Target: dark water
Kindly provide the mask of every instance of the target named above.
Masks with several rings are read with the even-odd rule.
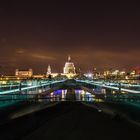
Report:
[[[75,91],[71,91],[75,93],[71,93],[69,94],[74,94],[76,102],[77,101],[95,101],[95,96],[88,92],[86,92],[83,90],[73,90]],[[47,96],[52,98],[53,97],[60,97],[62,101],[66,101],[67,99],[67,95],[69,91],[67,90],[57,90],[53,92],[49,95],[51,96]]]

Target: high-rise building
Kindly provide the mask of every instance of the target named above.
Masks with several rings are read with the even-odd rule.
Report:
[[[68,60],[65,64],[63,73],[66,74],[75,74],[76,72],[75,73],[75,68],[74,64],[71,60],[71,58],[72,57],[68,56]]]

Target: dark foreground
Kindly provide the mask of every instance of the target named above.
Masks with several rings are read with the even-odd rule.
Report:
[[[133,125],[122,119],[117,118],[113,118],[113,117],[98,111],[95,109],[86,106],[79,102],[63,102],[53,107],[48,108],[43,110],[14,120],[0,126],[0,140],[93,140],[91,139],[100,140],[109,140],[130,139],[135,140],[139,139],[140,133],[140,128]]]

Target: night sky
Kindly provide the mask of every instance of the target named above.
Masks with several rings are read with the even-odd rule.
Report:
[[[61,72],[68,55],[71,55],[76,67],[80,67],[84,71],[88,71],[95,67],[100,70],[111,68],[122,69],[131,69],[132,67],[140,65],[140,4],[133,0],[132,1],[126,0],[113,0],[109,1],[105,0],[94,0],[90,1],[86,0],[85,1],[79,0],[41,0],[5,0],[0,3],[0,73],[13,74],[16,68],[33,68],[35,73],[45,73],[48,65],[50,63],[53,72]]]

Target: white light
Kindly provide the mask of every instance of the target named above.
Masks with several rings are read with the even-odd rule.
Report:
[[[91,78],[92,76],[92,74],[88,74],[88,77]]]

